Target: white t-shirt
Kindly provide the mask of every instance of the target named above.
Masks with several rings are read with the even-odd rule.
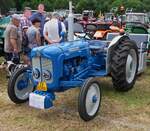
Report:
[[[53,41],[54,40],[55,41],[61,38],[59,36],[59,31],[58,20],[56,19],[51,19],[51,20],[46,23],[45,22],[43,33],[45,36],[47,32],[48,34],[48,38]],[[62,28],[61,32],[66,32],[66,30],[65,26],[63,22],[61,22],[61,26]]]

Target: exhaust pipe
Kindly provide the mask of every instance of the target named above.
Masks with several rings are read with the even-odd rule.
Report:
[[[68,41],[73,41],[74,39],[74,31],[73,27],[74,21],[74,16],[72,10],[72,1],[69,1],[69,9],[68,22]]]

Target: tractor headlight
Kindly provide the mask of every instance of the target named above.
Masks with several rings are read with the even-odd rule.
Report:
[[[33,76],[36,80],[37,79],[40,77],[40,73],[39,69],[35,68],[34,70],[33,68]]]
[[[52,76],[50,71],[46,70],[44,70],[43,73],[43,78],[46,80],[50,80]]]

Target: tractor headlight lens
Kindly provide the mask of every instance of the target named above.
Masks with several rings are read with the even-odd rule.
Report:
[[[36,80],[37,79],[40,77],[40,73],[39,69],[35,68],[34,70],[33,68],[33,76]]]
[[[50,80],[52,76],[50,71],[46,70],[44,70],[43,73],[43,78],[46,80]]]

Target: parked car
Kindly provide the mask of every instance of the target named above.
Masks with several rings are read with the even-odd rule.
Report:
[[[10,21],[11,17],[9,16],[5,17],[0,18],[0,56],[3,56],[4,54],[4,32],[6,28],[6,27]]]

